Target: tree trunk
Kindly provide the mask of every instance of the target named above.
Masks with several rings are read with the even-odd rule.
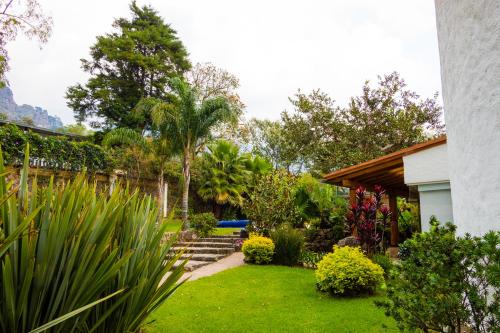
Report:
[[[222,206],[219,204],[215,202],[215,207],[214,216],[218,219],[220,220],[222,216]]]
[[[189,186],[190,184],[190,154],[189,149],[185,148],[183,156],[183,182],[182,205],[182,212],[183,230],[189,230],[188,211]]]
[[[164,171],[162,167],[158,178],[158,194],[159,214],[160,216],[163,220],[163,208],[164,188]]]

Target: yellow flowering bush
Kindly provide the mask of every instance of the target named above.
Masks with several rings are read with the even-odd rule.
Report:
[[[317,288],[321,291],[328,292],[333,295],[351,295],[368,294],[372,293],[378,285],[384,281],[384,271],[379,265],[374,263],[364,255],[359,247],[351,247],[347,246],[343,247],[334,246],[334,251],[324,256],[322,260],[317,264],[317,268],[315,272],[317,283]]]
[[[244,242],[242,247],[242,251],[245,257],[245,261],[250,263],[261,264],[267,264],[271,262],[274,254],[275,246],[272,240],[269,238],[261,236],[257,236],[252,234],[249,239]]]

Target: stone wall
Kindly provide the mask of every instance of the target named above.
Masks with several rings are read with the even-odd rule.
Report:
[[[128,184],[133,189],[137,189],[143,194],[158,197],[158,185],[156,179],[144,178],[131,178],[118,171],[114,171],[108,174],[104,173],[89,173],[89,181],[95,181],[98,191],[108,191],[113,184],[120,183],[124,185]],[[39,168],[29,168],[29,175],[30,179],[36,176],[38,184],[43,186],[49,183],[51,177],[54,177],[54,184],[60,184],[66,182],[74,178],[77,174],[76,172]],[[175,205],[179,206],[180,202],[180,194],[176,180],[165,180],[169,183],[168,204],[169,212]],[[10,172],[8,179],[17,182],[21,173],[19,168],[9,167],[6,169]]]

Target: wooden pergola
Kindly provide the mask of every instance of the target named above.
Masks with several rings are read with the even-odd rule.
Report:
[[[351,201],[355,198],[355,190],[361,185],[369,191],[373,189],[374,185],[380,185],[387,191],[389,202],[389,209],[393,212],[397,212],[397,197],[409,198],[410,188],[405,184],[404,177],[404,168],[403,157],[417,152],[429,148],[446,143],[446,135],[432,140],[406,148],[384,156],[362,163],[349,167],[335,171],[324,176],[325,182],[335,185],[349,188]],[[391,246],[398,246],[398,223],[397,214],[391,214]]]

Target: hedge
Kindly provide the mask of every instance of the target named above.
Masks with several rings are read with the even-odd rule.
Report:
[[[20,166],[24,158],[24,148],[28,142],[30,146],[30,166],[36,166],[51,169],[78,171],[85,169],[89,171],[107,171],[112,169],[113,164],[110,155],[101,147],[89,142],[80,142],[70,141],[67,137],[61,136],[49,136],[45,137],[33,132],[24,132],[14,125],[5,125],[0,128],[0,146],[4,154],[4,160],[7,165]]]

